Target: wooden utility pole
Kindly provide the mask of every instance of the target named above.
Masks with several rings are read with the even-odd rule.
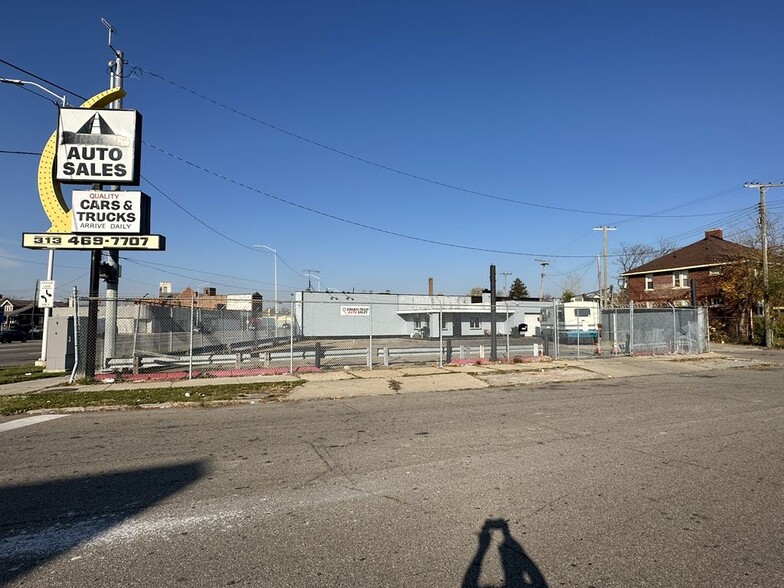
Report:
[[[773,339],[770,321],[769,296],[770,298],[769,285],[768,250],[767,235],[767,220],[765,200],[765,193],[767,188],[775,187],[777,188],[784,187],[784,183],[768,183],[748,182],[743,185],[748,188],[758,188],[760,195],[760,225],[762,248],[763,278],[763,295],[764,335],[765,345],[768,349],[772,347]]]
[[[608,281],[607,277],[608,271],[608,258],[607,235],[607,231],[612,230],[617,230],[617,228],[604,225],[600,227],[595,227],[592,229],[596,231],[600,230],[603,231],[603,270],[602,281],[600,289],[600,302],[601,308],[606,307],[605,303],[606,293],[608,289]]]

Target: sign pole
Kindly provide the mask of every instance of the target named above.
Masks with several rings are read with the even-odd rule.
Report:
[[[119,250],[111,248],[108,252],[108,265],[105,277],[106,287],[104,346],[104,363],[115,356],[116,350],[117,316],[120,269],[119,256]],[[105,26],[109,29],[109,47],[115,54],[115,59],[109,62],[109,88],[123,88],[123,72],[124,56],[122,52],[113,48],[111,42],[111,36],[114,31],[113,27],[104,21]],[[124,101],[120,98],[107,106],[107,110],[122,109]],[[120,185],[110,185],[107,190],[114,191],[120,191]]]

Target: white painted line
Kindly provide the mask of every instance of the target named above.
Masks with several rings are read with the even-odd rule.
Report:
[[[0,432],[6,431],[31,425],[55,419],[61,418],[68,415],[38,415],[40,416],[35,416],[23,418],[3,423],[0,423]]]

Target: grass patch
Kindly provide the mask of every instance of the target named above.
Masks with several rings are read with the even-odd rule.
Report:
[[[67,374],[62,373],[44,373],[42,366],[30,365],[23,365],[19,366],[14,366],[0,367],[0,385],[4,384],[35,380],[39,379],[57,377],[61,377]]]
[[[57,389],[21,395],[7,396],[0,396],[0,414],[5,415],[19,414],[33,410],[112,406],[133,407],[148,404],[157,404],[169,402],[207,405],[211,402],[244,399],[266,402],[281,398],[302,382],[296,381],[221,385],[200,385],[172,388],[145,388],[141,387],[137,389],[92,391],[75,389]]]

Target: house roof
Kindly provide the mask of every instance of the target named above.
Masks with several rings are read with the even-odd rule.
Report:
[[[706,267],[726,264],[740,257],[745,258],[759,253],[756,249],[724,240],[721,230],[706,231],[703,239],[636,267],[622,274],[624,276]]]

